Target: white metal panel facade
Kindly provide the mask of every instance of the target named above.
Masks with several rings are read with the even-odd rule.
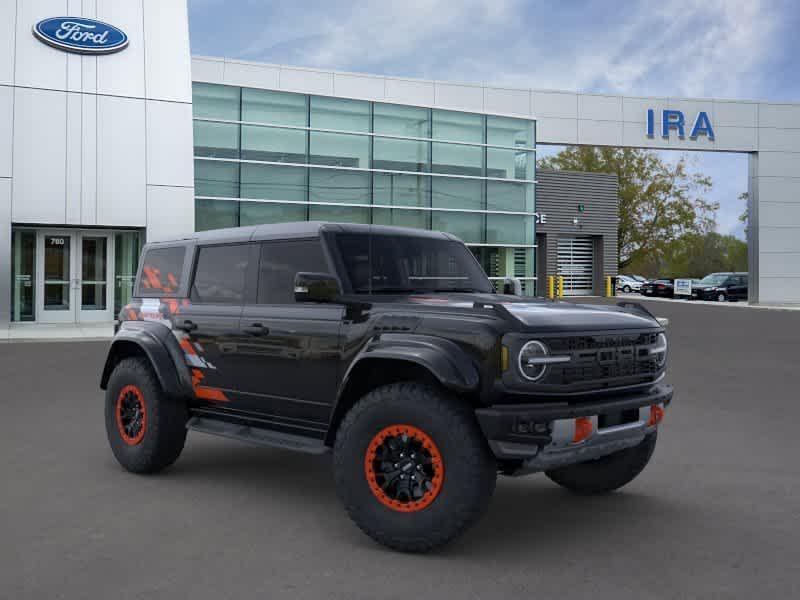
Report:
[[[18,87],[15,90],[12,195],[12,221],[17,222],[50,223],[64,223],[66,207],[66,123],[67,109],[66,92]]]
[[[96,226],[101,227],[146,228],[156,222],[160,239],[192,230],[194,223],[194,206],[184,198],[193,196],[190,51],[189,53],[187,0],[3,0],[0,4],[0,328],[5,328],[10,316],[10,236],[12,226],[45,224],[60,227]],[[99,19],[121,28],[129,38],[129,46],[117,53],[99,56],[70,54],[44,44],[32,35],[33,26],[43,18],[69,16]],[[148,179],[147,158],[152,151],[159,164],[152,163],[153,180]],[[148,137],[147,114],[155,121]],[[155,127],[163,129],[156,136]]]
[[[0,86],[0,177],[10,178],[12,173],[12,150],[14,90],[9,86]]]

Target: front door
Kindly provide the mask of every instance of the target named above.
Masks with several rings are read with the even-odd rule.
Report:
[[[241,402],[245,410],[261,413],[262,417],[291,431],[322,436],[328,423],[337,385],[337,370],[340,358],[340,331],[344,310],[341,304],[294,303],[294,280],[296,272],[330,272],[319,239],[314,240],[265,242],[261,246],[256,304],[244,306],[241,322],[242,340],[239,345],[240,360],[244,371],[251,375],[240,379]]]
[[[112,265],[109,258],[112,254],[112,238],[110,234],[101,232],[44,230],[39,232],[37,242],[37,264],[41,265],[37,277],[37,321],[44,323],[108,322],[113,321],[113,292],[109,283],[112,277]]]

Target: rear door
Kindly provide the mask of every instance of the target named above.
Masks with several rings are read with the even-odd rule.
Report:
[[[325,432],[337,387],[337,372],[340,355],[340,330],[344,309],[342,304],[302,302],[297,304],[294,299],[294,279],[297,272],[333,272],[326,260],[320,239],[263,242],[260,249],[256,303],[245,306],[241,320],[242,340],[239,346],[242,364],[249,375],[241,380],[242,400],[250,410],[260,413],[265,422],[291,432],[321,437]]]
[[[239,325],[247,288],[248,275],[252,276],[251,250],[255,245],[243,243],[202,246],[197,250],[189,293],[189,303],[182,307],[173,320],[187,362],[192,372],[195,395],[199,400],[222,404],[227,408],[236,408],[241,374],[239,361],[240,355],[237,344],[240,336]]]
[[[732,296],[737,299],[746,300],[748,295],[747,290],[747,275],[736,275],[732,277]]]

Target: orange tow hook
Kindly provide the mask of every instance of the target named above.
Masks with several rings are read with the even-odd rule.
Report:
[[[653,426],[660,424],[663,419],[664,415],[664,409],[657,405],[653,405],[650,409],[650,416],[648,422],[648,427]]]
[[[575,428],[573,440],[573,443],[579,443],[590,437],[593,432],[593,425],[591,419],[586,417],[575,418]]]

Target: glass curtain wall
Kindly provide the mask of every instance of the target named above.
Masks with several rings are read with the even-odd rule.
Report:
[[[520,276],[531,283],[525,287],[533,290],[535,122],[531,120],[400,105],[199,83],[193,85],[195,153],[196,230],[300,220],[317,220],[394,225],[448,231],[469,243],[491,277]]]

